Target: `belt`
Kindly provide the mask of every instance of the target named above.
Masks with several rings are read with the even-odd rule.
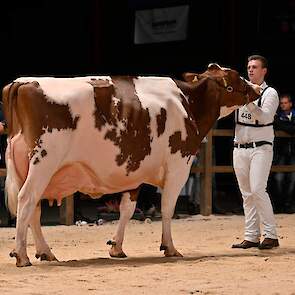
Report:
[[[253,148],[258,147],[264,145],[272,145],[272,143],[267,141],[258,141],[256,142],[252,142],[241,144],[235,143],[234,146],[236,148],[245,148],[245,149],[249,148]]]

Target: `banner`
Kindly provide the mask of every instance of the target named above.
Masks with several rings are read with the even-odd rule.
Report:
[[[139,10],[135,12],[135,28],[134,43],[137,44],[153,43],[173,41],[179,41],[187,39],[187,29],[189,9],[189,5],[184,5],[182,6],[160,8],[145,10]]]

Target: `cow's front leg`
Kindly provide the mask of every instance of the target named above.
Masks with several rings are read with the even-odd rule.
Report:
[[[108,241],[107,244],[111,245],[111,249],[109,251],[110,256],[113,257],[119,258],[123,258],[127,257],[125,253],[123,252],[122,245],[123,242],[125,229],[126,225],[131,218],[134,212],[136,204],[136,200],[131,200],[130,194],[128,192],[124,193],[123,193],[120,204],[120,217],[118,226],[116,230],[116,233],[112,240]]]
[[[41,261],[45,260],[48,261],[57,261],[56,257],[54,256],[44,238],[42,231],[40,222],[41,210],[41,205],[39,201],[38,204],[35,210],[30,226],[34,239],[36,248],[36,252],[35,256],[38,260],[40,258]]]
[[[173,207],[172,201],[173,203],[172,196],[170,195],[171,199],[168,201],[172,202],[168,204],[169,208],[166,208],[160,212],[162,212],[162,240],[160,248],[160,251],[164,250],[164,255],[167,257],[183,257],[182,254],[177,251],[173,243],[171,231],[171,220],[175,209],[175,205],[177,200],[177,195],[175,198],[175,202]],[[163,201],[161,206],[163,206]]]
[[[171,229],[171,222],[175,209],[176,202],[180,192],[183,182],[181,181],[181,177],[174,176],[174,177],[167,178],[162,194],[161,204],[162,224],[162,242],[160,248],[161,251],[164,250],[164,255],[167,257],[182,257],[182,254],[178,252],[174,246],[172,238]]]

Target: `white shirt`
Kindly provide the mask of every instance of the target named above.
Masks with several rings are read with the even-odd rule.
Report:
[[[251,122],[259,121],[259,124],[267,124],[273,122],[277,109],[279,105],[279,99],[277,91],[273,87],[268,87],[264,92],[262,96],[261,103],[261,107],[258,107],[258,98],[256,101],[252,102],[247,105],[240,108],[239,113],[244,110],[246,113],[250,114],[249,118],[246,114],[245,118],[247,119],[251,119]],[[272,125],[268,126],[258,127],[247,126],[236,124],[235,127],[235,133],[234,142],[242,144],[257,141],[266,141],[273,142],[274,138],[274,131]],[[267,86],[265,81],[260,85],[262,88],[262,92]]]

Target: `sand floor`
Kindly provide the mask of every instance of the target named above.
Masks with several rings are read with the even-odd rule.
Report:
[[[231,249],[231,243],[243,240],[243,216],[213,216],[205,217],[198,215],[172,221],[172,229],[175,246],[183,254],[185,258],[165,258],[159,250],[161,235],[161,220],[148,223],[132,220],[127,227],[124,249],[129,258],[122,260],[109,259],[106,242],[114,233],[117,222],[111,222],[98,226],[43,226],[44,234],[59,262],[40,262],[34,258],[35,250],[30,233],[28,243],[28,253],[33,266],[25,268],[15,268],[15,260],[7,256],[14,245],[15,228],[0,228],[0,294],[31,294],[35,295],[54,294],[162,294],[295,294],[295,214],[292,215],[276,215],[281,246],[277,249],[269,250],[247,249],[249,250]]]

